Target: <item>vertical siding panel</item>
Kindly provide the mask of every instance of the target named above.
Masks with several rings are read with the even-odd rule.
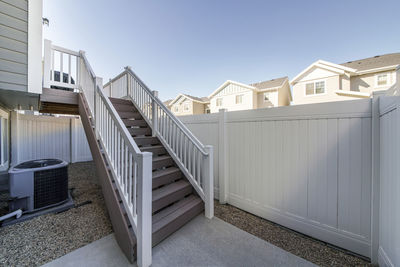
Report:
[[[338,136],[339,144],[339,156],[338,191],[339,189],[338,198],[338,228],[342,230],[347,230],[349,229],[347,220],[350,215],[348,204],[349,189],[350,159],[350,126],[349,119],[339,119],[339,132]]]
[[[361,178],[361,194],[362,192],[361,201],[361,216],[360,225],[361,227],[360,234],[365,237],[370,238],[371,237],[370,230],[371,224],[370,220],[371,216],[371,175],[372,175],[370,166],[372,158],[372,148],[368,145],[372,143],[371,135],[372,131],[371,124],[372,122],[370,118],[363,118],[362,122],[361,157],[361,168],[362,173]]]
[[[327,170],[327,185],[326,192],[328,200],[327,213],[327,218],[326,222],[327,224],[336,228],[337,226],[337,204],[338,190],[337,186],[338,182],[338,164],[337,160],[338,156],[338,120],[336,119],[328,119],[327,142],[327,163],[328,161]]]

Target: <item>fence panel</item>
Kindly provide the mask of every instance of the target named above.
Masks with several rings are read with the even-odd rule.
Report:
[[[218,138],[221,120],[217,120],[218,114],[187,116],[179,117],[203,143],[209,143],[218,148],[220,140],[226,139],[226,151],[222,157],[215,157],[215,168],[225,168],[223,177],[219,177],[217,170],[215,176],[219,184],[226,184],[226,201],[230,204],[300,232],[339,246],[368,257],[371,257],[371,171],[372,151],[371,144],[372,138],[371,99],[350,101],[232,112],[227,112],[225,121],[226,131],[222,139]],[[224,159],[225,165],[220,164],[219,159]]]
[[[45,158],[56,158],[71,162],[87,161],[92,160],[91,154],[83,128],[79,118],[75,117],[66,117],[62,116],[58,117],[18,114],[13,124],[12,135],[12,157],[13,165],[29,160]]]
[[[378,258],[380,266],[400,266],[400,242],[399,238],[400,234],[400,155],[400,97],[396,96],[392,97],[381,97],[380,106],[380,150],[381,154],[380,165],[380,200],[379,243]]]

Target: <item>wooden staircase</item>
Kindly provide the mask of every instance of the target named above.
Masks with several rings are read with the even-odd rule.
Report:
[[[152,169],[152,245],[154,246],[183,226],[190,220],[199,214],[204,210],[204,204],[191,185],[157,137],[152,137],[152,130],[130,100],[110,98],[111,102],[127,129],[142,152],[153,152]],[[93,121],[88,110],[88,106],[82,94],[79,98],[79,110],[92,153],[102,185],[102,189],[113,226],[119,244],[126,255],[132,263],[136,257],[136,239],[116,185],[102,148],[95,135]]]

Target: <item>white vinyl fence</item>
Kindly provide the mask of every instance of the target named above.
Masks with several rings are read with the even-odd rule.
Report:
[[[372,151],[372,113],[371,98],[363,100],[318,104],[232,112],[220,112],[216,114],[185,116],[179,118],[203,143],[214,145],[215,188],[222,203],[228,203],[267,219],[295,230],[371,258],[371,232]]]
[[[57,117],[20,114],[16,112],[12,112],[11,123],[11,144],[12,166],[21,162],[34,159],[51,158],[56,158],[64,160],[68,162],[75,162],[88,161],[92,160],[91,154],[81,121],[78,117],[69,117],[63,116]]]
[[[381,153],[380,164],[380,197],[379,236],[379,266],[400,266],[400,96],[392,96],[390,97],[382,97],[380,100],[380,107],[379,111],[380,119],[380,149]]]

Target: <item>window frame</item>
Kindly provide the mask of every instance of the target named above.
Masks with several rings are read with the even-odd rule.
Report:
[[[185,112],[190,111],[189,104],[190,103],[183,103],[183,111]]]
[[[223,105],[223,103],[222,98],[216,98],[216,106],[219,107]],[[220,104],[218,104],[218,103],[220,99]]]
[[[0,109],[0,171],[5,171],[9,168],[10,158],[10,152],[9,154],[10,148],[10,118],[9,113],[4,111]],[[4,140],[8,144],[4,145]],[[6,150],[3,149],[6,148]],[[5,129],[6,131],[3,130]]]
[[[269,102],[271,102],[270,97],[270,92],[263,92],[263,101],[264,103]],[[266,97],[266,95],[268,95],[267,99],[265,99]]]
[[[327,84],[325,79],[320,79],[322,80],[318,80],[306,82],[304,84],[304,96],[307,97],[319,96],[327,94],[327,90],[326,85]],[[316,93],[316,83],[319,83],[322,82],[324,83],[324,92],[322,93]],[[314,93],[312,94],[307,94],[307,84],[314,84],[314,90],[313,88]]]
[[[375,74],[375,86],[376,88],[389,87],[391,86],[390,79],[390,72],[383,72]],[[379,85],[378,82],[378,77],[381,75],[386,75],[387,77],[387,83],[384,85]]]
[[[238,94],[240,95],[235,95],[235,103],[236,105],[243,104],[243,96],[245,95],[242,94]],[[238,102],[238,99],[240,99],[240,102]]]
[[[179,112],[179,107],[178,106],[174,106],[174,112]]]

